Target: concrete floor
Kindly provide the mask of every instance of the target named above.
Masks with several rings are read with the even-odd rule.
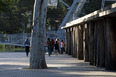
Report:
[[[75,59],[77,58],[73,58],[70,56],[65,54],[61,55],[51,55],[51,57],[49,57],[46,53],[46,61],[48,68],[49,69],[25,69],[23,68],[28,68],[29,66],[29,57],[26,57],[25,53],[24,52],[20,53],[22,52],[12,52],[8,53],[8,52],[3,53],[5,52],[0,52],[0,77],[116,77],[116,71],[108,71],[103,68],[98,68],[94,66],[90,66],[89,63],[85,62],[84,62],[81,60]]]

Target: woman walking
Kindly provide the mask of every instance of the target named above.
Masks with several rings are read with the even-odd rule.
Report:
[[[25,47],[26,55],[28,58],[29,51],[30,41],[28,37],[25,41],[24,45]]]

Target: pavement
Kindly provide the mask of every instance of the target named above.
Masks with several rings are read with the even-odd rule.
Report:
[[[60,55],[62,54],[55,56],[57,55],[52,55],[49,57],[46,53],[46,61],[48,68],[49,69],[27,69],[29,66],[29,57],[26,57],[25,53],[23,52],[0,52],[0,77],[116,77],[116,71],[108,71],[103,68],[99,68],[94,66],[89,65],[89,63],[87,62],[83,62],[83,60],[78,60],[77,58],[73,58],[70,56],[66,54]]]

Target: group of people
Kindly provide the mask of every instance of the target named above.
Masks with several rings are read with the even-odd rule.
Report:
[[[48,37],[46,44],[48,49],[48,53],[49,57],[54,51],[54,54],[58,55],[59,54],[63,54],[63,53],[65,50],[65,44],[63,40],[61,41],[61,45],[59,39],[54,40],[54,39],[49,40],[51,39],[49,38]],[[60,48],[61,46],[61,50],[60,52]]]
[[[54,54],[58,55],[59,54],[63,54],[63,53],[65,50],[65,44],[63,40],[61,40],[61,44],[59,40],[60,39],[55,39],[57,40],[51,39],[50,41],[50,38],[48,38],[46,43],[48,51],[49,57],[54,51]],[[25,42],[24,43],[26,54],[27,58],[28,57],[30,45],[30,41],[29,38],[26,38]],[[61,51],[60,49],[61,47]]]

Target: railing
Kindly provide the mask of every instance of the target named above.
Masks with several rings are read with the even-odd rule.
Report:
[[[12,43],[19,44],[23,44],[25,40],[27,37],[31,37],[31,34],[30,33],[26,33],[22,34],[23,33],[20,33],[16,34],[0,34],[0,43]]]

